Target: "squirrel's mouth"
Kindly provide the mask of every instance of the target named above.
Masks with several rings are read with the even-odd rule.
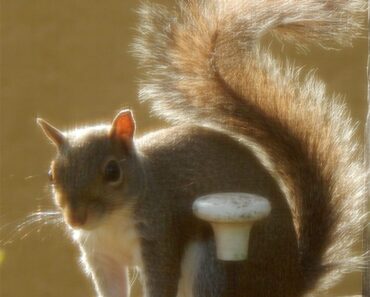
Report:
[[[65,222],[73,229],[79,229],[90,230],[94,228],[97,224],[101,216],[101,212],[97,212],[97,211],[87,206],[83,206],[78,208],[73,209],[69,207],[67,207],[63,208],[63,214]]]

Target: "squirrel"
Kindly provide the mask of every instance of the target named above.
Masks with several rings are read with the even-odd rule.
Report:
[[[257,0],[253,1],[183,0],[172,10],[157,4],[144,3],[139,10],[140,22],[139,35],[134,45],[134,51],[145,74],[139,94],[140,100],[149,102],[154,113],[172,123],[171,127],[152,132],[139,138],[135,137],[135,121],[131,110],[122,110],[110,124],[91,126],[63,132],[41,119],[37,121],[58,150],[49,173],[54,198],[81,251],[82,263],[92,279],[98,295],[102,297],[129,296],[128,268],[136,266],[140,268],[145,297],[261,297],[318,296],[339,281],[345,272],[358,269],[358,262],[351,249],[360,235],[364,222],[364,169],[359,145],[354,138],[355,128],[345,106],[326,94],[324,83],[310,73],[304,79],[292,65],[281,66],[259,42],[268,32],[303,47],[311,43],[327,47],[347,45],[362,32],[360,17],[364,9],[363,1],[356,0],[329,1]],[[192,212],[192,205],[196,198],[207,193],[244,192],[265,196],[271,204],[271,214],[252,229],[249,250],[250,260],[237,262],[217,260],[213,233],[209,224],[196,218]]]

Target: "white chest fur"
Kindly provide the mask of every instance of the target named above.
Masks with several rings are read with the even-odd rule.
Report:
[[[79,245],[81,252],[81,262],[87,274],[91,276],[99,297],[128,297],[130,290],[128,275],[128,267],[141,267],[142,265],[139,238],[131,212],[125,208],[114,212],[104,219],[98,227],[92,230],[87,231],[83,230],[73,231],[73,237]]]
[[[139,237],[135,227],[134,221],[131,212],[125,208],[112,213],[96,228],[90,231],[78,230],[73,232],[73,237],[78,243],[83,251],[86,255],[95,254],[102,254],[120,263],[122,263],[128,266],[141,266],[140,248],[139,241]]]

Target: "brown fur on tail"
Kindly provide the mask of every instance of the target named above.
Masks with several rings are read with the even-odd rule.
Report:
[[[358,147],[353,138],[354,127],[344,106],[326,94],[324,84],[312,75],[307,76],[302,83],[298,71],[287,65],[284,70],[259,44],[260,38],[270,31],[283,39],[298,42],[300,46],[312,43],[328,46],[350,44],[352,39],[360,34],[360,23],[356,20],[363,10],[363,2],[355,0],[321,1],[266,0],[254,1],[233,0],[197,1],[188,0],[179,3],[178,11],[169,11],[158,5],[143,5],[140,11],[140,35],[134,47],[141,65],[147,72],[140,93],[141,99],[149,101],[158,115],[176,123],[194,121],[229,131],[254,144],[267,158],[266,164],[285,190],[294,218],[307,290],[315,288],[317,292],[330,286],[346,271],[353,269],[355,262],[351,256],[351,249],[362,228],[362,217],[364,173]]]

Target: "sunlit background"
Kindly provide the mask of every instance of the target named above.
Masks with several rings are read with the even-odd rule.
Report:
[[[49,162],[55,152],[35,123],[35,118],[40,115],[63,129],[104,121],[110,121],[117,111],[125,107],[130,107],[134,110],[140,135],[164,124],[149,115],[147,107],[137,101],[137,82],[140,74],[129,51],[129,45],[134,35],[137,18],[135,11],[139,1],[118,0],[98,1],[81,0],[77,1],[37,0],[6,0],[1,3],[1,117],[1,206],[0,295],[6,297],[63,297],[94,296],[91,284],[78,267],[78,254],[62,227],[44,226],[40,224],[28,225],[16,232],[16,228],[32,211],[53,209],[47,186],[47,174]],[[326,81],[329,91],[343,94],[351,108],[354,118],[360,122],[359,129],[361,136],[366,110],[366,67],[367,45],[366,40],[355,41],[354,48],[329,53],[317,47],[308,53],[294,53],[294,47],[273,43],[276,54],[294,58],[297,65],[306,65],[305,69],[315,68],[318,76]],[[347,277],[335,290],[335,296],[360,293],[361,279],[359,273]]]

